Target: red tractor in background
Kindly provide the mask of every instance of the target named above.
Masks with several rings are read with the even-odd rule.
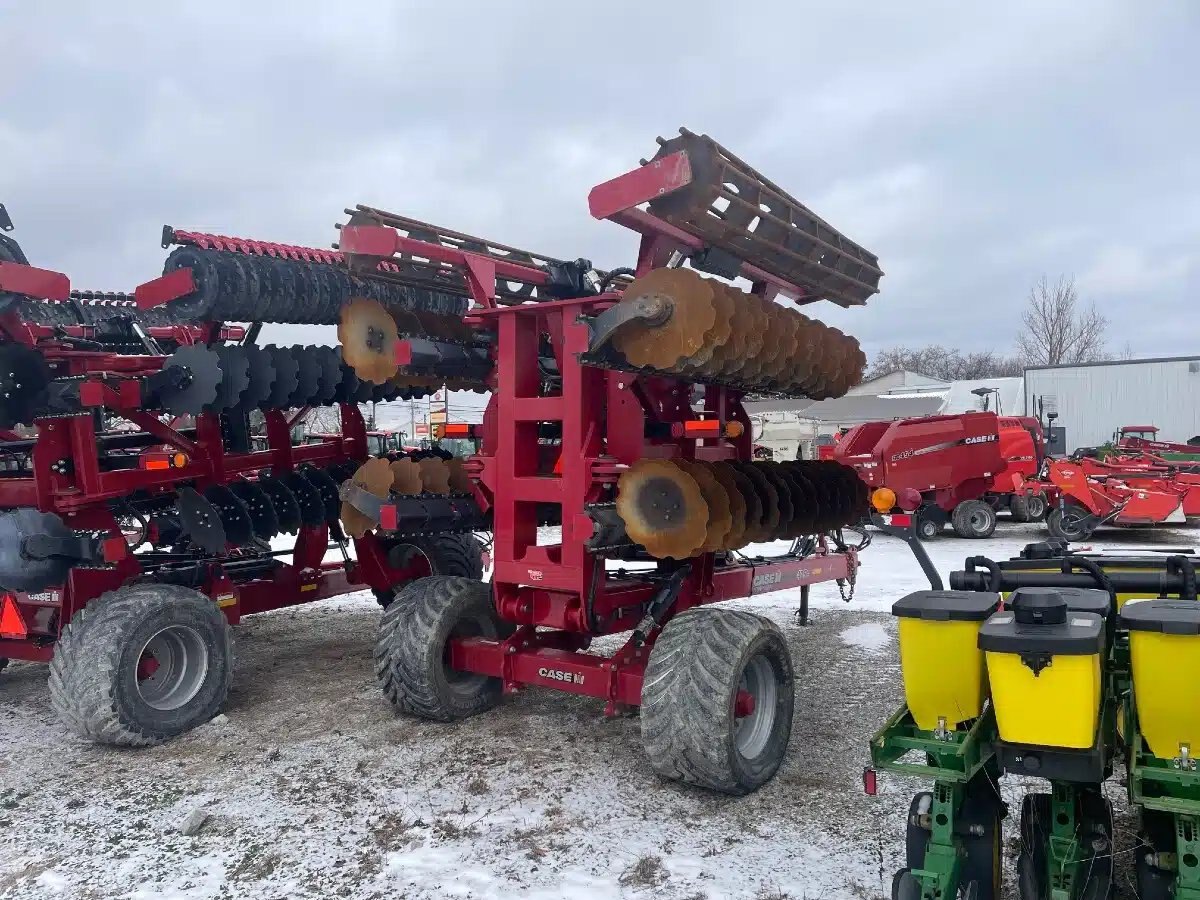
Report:
[[[1028,490],[1025,483],[1039,472],[1044,454],[1044,435],[1038,420],[1028,417],[1001,417],[992,412],[968,413],[865,423],[850,430],[834,447],[833,459],[855,468],[871,488],[887,487],[898,495],[910,488],[920,493],[922,501],[915,517],[915,527],[922,540],[936,537],[949,522],[960,537],[987,538],[995,531],[998,510],[1008,509],[1017,521],[1034,521],[1046,513],[1047,505],[1045,492]]]

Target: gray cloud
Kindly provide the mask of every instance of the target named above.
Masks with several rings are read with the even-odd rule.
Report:
[[[69,273],[77,286],[124,290],[159,273],[164,253],[156,243],[162,223],[326,247],[345,204],[367,202],[554,255],[589,256],[606,267],[631,262],[636,236],[586,215],[587,190],[654,151],[653,138],[681,124],[714,135],[880,257],[886,272],[882,294],[860,311],[819,307],[814,313],[860,337],[869,351],[894,343],[935,341],[970,348],[1011,347],[1025,291],[1042,274],[1070,273],[1113,323],[1112,343],[1148,356],[1195,351],[1190,305],[1200,287],[1200,120],[1192,61],[1200,14],[1194,4],[1105,2],[970,4],[795,3],[472,3],[0,4],[0,52],[7,64],[0,92],[0,195],[19,225],[17,235],[34,261]],[[279,329],[276,338],[314,340],[311,330]]]

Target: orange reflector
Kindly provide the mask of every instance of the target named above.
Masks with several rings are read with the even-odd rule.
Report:
[[[708,437],[714,437],[719,435],[721,430],[720,421],[715,419],[708,420],[694,420],[684,423],[684,433],[686,437],[695,437],[699,436]]]
[[[888,513],[896,506],[897,498],[895,493],[892,489],[885,487],[880,487],[871,493],[871,504],[879,513]]]
[[[0,606],[0,637],[14,639],[25,639],[28,635],[28,629],[12,595],[5,595]]]
[[[187,465],[188,461],[187,455],[183,453],[175,453],[171,458],[171,464],[177,468],[181,468]]]
[[[734,438],[740,437],[744,432],[744,427],[742,423],[734,421],[736,422],[729,422],[726,424],[725,433],[727,437]]]

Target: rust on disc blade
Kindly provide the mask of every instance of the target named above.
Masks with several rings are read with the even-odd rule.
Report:
[[[452,492],[459,493],[468,493],[472,491],[472,482],[466,471],[464,464],[461,459],[454,458],[446,461],[446,466],[449,472],[449,485]]]
[[[444,460],[433,457],[428,457],[418,462],[422,484],[426,492],[437,494],[446,494],[450,492],[450,473]]]
[[[360,379],[377,384],[383,384],[396,373],[395,346],[398,336],[396,321],[388,311],[377,301],[358,297],[343,307],[338,327],[338,337],[344,361],[353,368]]]
[[[720,358],[720,351],[731,339],[734,304],[726,292],[723,284],[711,279],[703,279],[712,292],[713,303],[716,312],[713,326],[704,333],[702,349],[682,361],[684,365],[695,368],[701,374],[715,376],[721,373],[724,365]]]
[[[678,460],[677,464],[696,480],[708,509],[705,540],[698,552],[711,552],[722,548],[726,537],[732,526],[732,521],[729,509],[729,501],[724,489],[704,463],[695,461]]]
[[[626,532],[631,540],[643,546],[650,555],[659,558],[683,559],[694,555],[704,543],[707,535],[708,510],[699,486],[692,476],[673,463],[665,460],[641,460],[623,473],[618,482],[617,511],[625,523]]]
[[[745,521],[742,533],[739,538],[738,548],[743,547],[757,540],[756,534],[761,527],[761,522],[764,512],[761,496],[752,481],[733,463],[728,463],[734,479],[744,502],[745,510]]]
[[[369,460],[357,469],[351,479],[353,484],[382,499],[387,499],[392,482],[392,475],[387,460],[377,458]],[[354,538],[360,538],[375,527],[375,523],[348,503],[343,501],[340,508],[340,517],[345,533]]]
[[[724,490],[729,508],[731,523],[721,549],[732,550],[742,546],[742,538],[745,530],[747,518],[746,504],[732,468],[723,462],[707,463],[710,472]]]
[[[747,341],[746,314],[743,308],[745,294],[727,285],[714,283],[714,291],[723,297],[728,306],[730,317],[728,338],[721,344],[715,347],[709,366],[711,373],[723,376],[731,374],[744,362]]]
[[[390,463],[390,469],[392,476],[392,490],[400,494],[410,496],[422,493],[422,483],[419,466],[412,460],[408,458],[402,458]]]
[[[655,326],[632,323],[613,336],[613,345],[634,366],[669,370],[682,358],[695,354],[703,344],[704,334],[715,324],[716,310],[711,287],[693,271],[681,269],[657,269],[635,280],[623,293],[622,302],[629,302],[646,297],[662,297],[672,306],[672,313],[665,323]]]

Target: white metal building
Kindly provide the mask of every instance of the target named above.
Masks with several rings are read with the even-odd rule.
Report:
[[[1024,379],[1024,413],[1037,416],[1040,408],[1058,414],[1054,424],[1065,428],[1066,451],[1104,444],[1121,425],[1156,425],[1162,440],[1183,442],[1200,433],[1200,356],[1101,362],[1077,365],[1026,368]]]

